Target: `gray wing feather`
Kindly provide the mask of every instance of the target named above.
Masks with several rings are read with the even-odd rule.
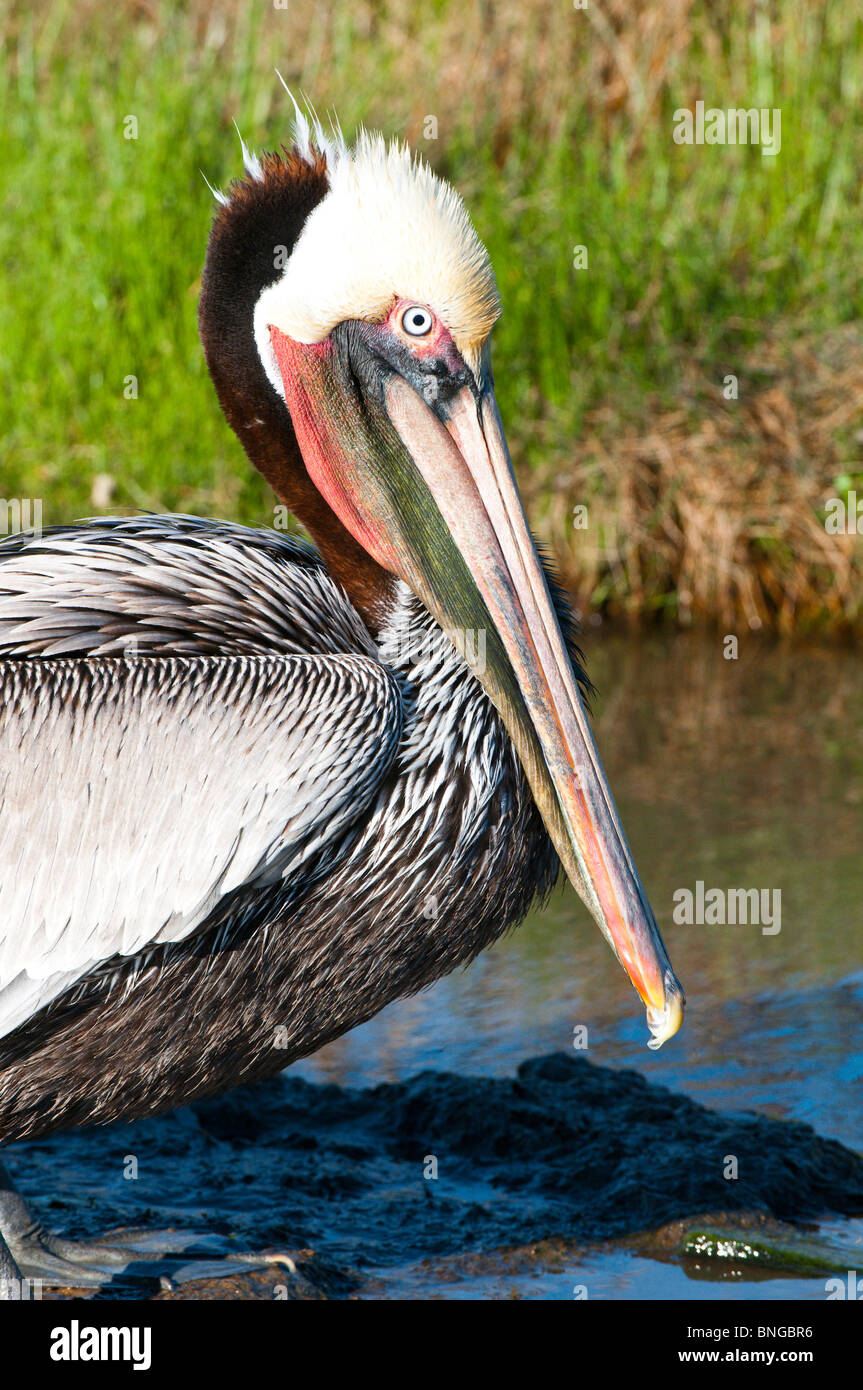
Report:
[[[363,655],[108,658],[0,661],[0,1037],[18,1025],[89,970],[108,959],[190,936],[225,895],[244,885],[263,886],[298,875],[314,856],[318,869],[373,799],[396,753],[401,725],[401,700],[395,680],[385,667]]]
[[[129,649],[156,654],[307,653],[377,652],[361,619],[311,546],[275,531],[171,515],[110,518],[0,539],[0,656],[23,658],[65,655],[118,655]]]

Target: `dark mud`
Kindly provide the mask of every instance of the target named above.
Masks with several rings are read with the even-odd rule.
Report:
[[[273,1297],[277,1283],[291,1297],[343,1297],[372,1292],[385,1268],[449,1260],[499,1260],[534,1247],[546,1259],[557,1243],[623,1242],[662,1258],[685,1247],[686,1231],[709,1219],[712,1229],[803,1222],[827,1215],[863,1213],[863,1158],[834,1140],[821,1139],[809,1125],[744,1113],[717,1113],[630,1072],[597,1066],[581,1057],[556,1054],[523,1062],[514,1078],[499,1079],[426,1071],[404,1082],[359,1090],[312,1084],[289,1075],[154,1120],[60,1136],[9,1150],[10,1168],[46,1224],[75,1236],[120,1227],[172,1228],[211,1233],[210,1251],[275,1248],[300,1252],[295,1280],[271,1273],[184,1287],[179,1296]],[[111,1296],[134,1295],[121,1279]]]

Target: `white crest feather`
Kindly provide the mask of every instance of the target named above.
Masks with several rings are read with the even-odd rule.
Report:
[[[291,102],[294,110],[293,145],[306,163],[314,163],[317,155],[324,154],[330,173],[340,160],[348,156],[346,144],[337,120],[332,119],[330,134],[326,133],[314,109],[306,98],[306,112],[302,110],[280,72],[276,69],[276,74]]]
[[[491,261],[457,192],[401,143],[361,130],[353,148],[348,149],[336,125],[332,141],[324,136],[316,117],[312,122],[297,108],[296,146],[304,159],[312,160],[317,152],[326,153],[329,192],[311,212],[280,278],[263,292],[255,310],[255,336],[262,362],[277,391],[282,387],[269,340],[269,325],[274,324],[290,337],[305,344],[324,340],[337,324],[348,318],[383,319],[397,298],[407,298],[429,306],[448,327],[465,359],[477,375],[483,347],[501,308]]]
[[[249,150],[244,141],[236,121],[233,122],[238,137],[240,141],[242,157],[245,170],[248,176],[258,181],[262,181],[264,176],[261,164],[258,156]]]
[[[227,206],[230,201],[229,197],[221,191],[214,188],[209,181],[203,171],[200,171],[206,185],[211,195],[217,202],[223,206]]]
[[[426,304],[447,326],[466,361],[478,376],[483,348],[501,308],[492,265],[458,193],[401,141],[386,142],[382,136],[360,130],[354,146],[349,148],[334,116],[328,134],[308,100],[303,110],[280,74],[276,72],[294,108],[293,145],[299,157],[311,165],[325,156],[329,191],[309,215],[283,272],[261,295],[254,313],[254,332],[259,354],[273,387],[282,395],[282,383],[270,343],[269,326],[274,324],[297,342],[321,342],[345,318],[383,319],[398,297]],[[258,181],[265,177],[260,160],[240,139],[246,175]],[[220,203],[230,199],[212,190]]]

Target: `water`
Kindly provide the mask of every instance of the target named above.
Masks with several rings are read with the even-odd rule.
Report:
[[[826,1277],[792,1277],[744,1263],[681,1258],[673,1226],[685,1234],[705,1209],[700,1193],[686,1203],[686,1182],[704,1180],[713,1153],[703,1111],[681,1165],[674,1160],[654,1181],[664,1123],[660,1098],[646,1165],[636,1174],[649,1214],[602,1243],[573,1240],[599,1208],[618,1210],[610,1175],[629,1135],[640,1157],[643,1105],[638,1096],[628,1122],[595,1105],[586,1143],[612,1136],[597,1173],[583,1163],[575,1183],[566,1176],[581,1139],[563,1141],[562,1183],[555,1190],[555,1134],[588,1106],[583,1076],[557,1111],[541,1099],[517,1135],[492,1083],[466,1084],[462,1078],[512,1077],[525,1059],[573,1051],[574,1030],[586,1028],[589,1060],[603,1067],[627,1068],[714,1109],[805,1122],[826,1137],[863,1152],[863,662],[853,652],[742,641],[739,661],[724,661],[721,640],[687,636],[639,639],[621,635],[587,642],[590,672],[601,692],[597,722],[599,745],[633,850],[689,1003],[684,1030],[658,1053],[648,1051],[643,1011],[626,978],[574,893],[565,891],[473,964],[288,1070],[288,1080],[150,1120],[15,1146],[13,1171],[26,1194],[38,1198],[49,1172],[51,1200],[41,1214],[70,1235],[152,1224],[212,1233],[213,1250],[312,1246],[327,1267],[308,1266],[312,1290],[366,1297],[571,1299],[579,1286],[592,1298],[824,1299]],[[710,888],[755,888],[781,892],[781,930],[771,934],[756,926],[677,925],[671,920],[675,893],[700,881]],[[847,1265],[863,1275],[863,1220],[834,1217],[806,1232],[846,1247]],[[423,1181],[419,1161],[428,1132],[446,1145],[456,1128],[468,1135],[438,1184]],[[218,1297],[273,1297],[272,1272],[220,1282]],[[308,1088],[309,1082],[361,1088],[402,1081],[426,1070],[451,1073],[372,1097]],[[832,1160],[819,1149],[810,1151],[809,1173],[826,1171]],[[660,1220],[657,1204],[676,1187],[685,1195]],[[588,1218],[561,1234],[577,1198]],[[129,1154],[141,1156],[138,1182],[124,1180]],[[498,1147],[484,1142],[495,1123],[503,1128]],[[529,1186],[542,1162],[552,1181]]]
[[[574,894],[566,890],[470,968],[395,1006],[291,1071],[312,1080],[359,1086],[402,1079],[428,1067],[478,1075],[510,1075],[525,1057],[571,1048],[574,1028],[586,1024],[591,1059],[637,1070],[708,1105],[800,1120],[853,1148],[863,1150],[863,664],[847,650],[784,646],[743,639],[738,661],[723,660],[721,640],[686,635],[637,641],[621,635],[587,642],[590,672],[600,691],[596,735],[636,860],[689,1002],[684,1031],[657,1053],[650,1053],[640,1002]],[[702,1282],[679,1266],[611,1248],[586,1254],[548,1274],[538,1265],[501,1271],[449,1268],[443,1277],[411,1266],[380,1271],[380,1295],[571,1297],[573,1284],[588,1281],[592,1297],[824,1297],[824,1280],[732,1278]],[[781,930],[768,935],[758,926],[674,925],[674,893],[699,881],[711,887],[781,890]],[[824,1222],[822,1234],[863,1246],[863,1221]]]

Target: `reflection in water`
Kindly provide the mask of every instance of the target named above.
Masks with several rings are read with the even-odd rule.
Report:
[[[656,1055],[645,1050],[647,1031],[637,998],[575,895],[567,889],[470,968],[397,1005],[294,1069],[306,1077],[348,1084],[404,1077],[425,1066],[477,1073],[511,1073],[522,1058],[570,1046],[575,1025],[587,1025],[590,1055],[599,1062],[636,1066],[652,1078],[721,1108],[747,1108],[808,1121],[821,1132],[863,1150],[863,728],[863,663],[856,653],[838,649],[790,648],[742,638],[738,661],[724,660],[722,640],[687,635],[636,640],[622,636],[586,641],[589,670],[601,693],[597,705],[597,739],[639,868],[689,1002],[684,1031]],[[756,925],[676,925],[672,920],[675,891],[695,888],[699,879],[706,887],[781,890],[781,932],[770,935]]]

